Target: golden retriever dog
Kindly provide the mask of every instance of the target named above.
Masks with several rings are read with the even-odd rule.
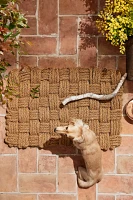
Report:
[[[78,183],[80,187],[84,188],[88,188],[102,180],[102,153],[99,145],[97,141],[95,133],[91,130],[90,130],[88,125],[83,123],[83,121],[79,119],[73,119],[75,120],[71,120],[68,126],[63,126],[57,127],[53,130],[57,133],[60,134],[66,134],[69,138],[73,139],[73,143],[77,148],[81,150],[81,153],[85,162],[85,164],[86,168],[80,167],[78,169]]]

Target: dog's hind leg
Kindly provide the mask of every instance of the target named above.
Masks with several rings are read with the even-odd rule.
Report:
[[[95,184],[96,182],[96,181],[90,178],[87,173],[86,169],[82,167],[79,167],[78,170],[78,183],[80,187],[84,188],[88,188]]]
[[[82,180],[87,181],[88,180],[87,177],[88,177],[86,169],[82,167],[78,167],[78,178]]]

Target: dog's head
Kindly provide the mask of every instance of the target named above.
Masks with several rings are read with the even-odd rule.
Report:
[[[89,129],[89,126],[83,123],[84,122],[80,119],[73,119],[69,122],[68,126],[64,126],[56,127],[54,130],[56,133],[64,135],[62,134],[66,134],[68,137],[73,139],[78,138],[81,136],[82,136],[83,132],[83,127],[85,127]]]

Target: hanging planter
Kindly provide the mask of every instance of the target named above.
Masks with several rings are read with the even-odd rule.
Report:
[[[129,38],[126,44],[126,66],[127,78],[128,80],[132,80],[133,82],[133,36],[129,37]]]

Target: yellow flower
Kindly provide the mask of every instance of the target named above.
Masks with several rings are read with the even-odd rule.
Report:
[[[105,5],[104,9],[100,12],[99,18],[96,22],[98,29],[102,34],[106,36],[106,39],[110,41],[112,45],[119,46],[120,52],[123,53],[124,53],[125,49],[125,43],[127,39],[128,41],[128,36],[129,36],[133,35],[133,20],[130,14],[131,14],[131,10],[133,13],[133,0],[105,0]]]

